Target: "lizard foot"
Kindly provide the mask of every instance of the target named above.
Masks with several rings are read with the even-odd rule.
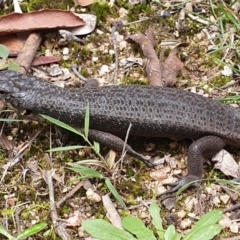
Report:
[[[176,196],[177,191],[181,188],[184,187],[183,191],[191,186],[197,187],[199,186],[199,182],[197,181],[201,178],[200,177],[191,175],[186,175],[188,176],[182,177],[177,175],[176,177],[180,179],[181,180],[175,183],[168,183],[163,185],[173,186],[173,188],[162,193],[156,196],[158,197],[155,198],[163,200],[169,198]]]

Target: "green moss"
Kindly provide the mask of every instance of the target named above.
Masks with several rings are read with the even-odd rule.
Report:
[[[153,12],[150,7],[150,5],[146,4],[139,4],[132,6],[129,10],[127,17],[128,22],[131,22],[139,20],[139,14],[140,14],[144,13],[145,15],[150,17],[151,15],[152,17]]]
[[[97,26],[103,25],[102,24],[102,22],[106,22],[106,18],[109,16],[114,17],[114,18],[118,17],[117,10],[116,12],[115,8],[108,6],[110,5],[106,2],[99,1],[92,4],[89,6],[89,10],[94,14],[96,15],[97,19]]]
[[[148,84],[148,80],[146,79],[139,80],[139,78],[136,78],[132,76],[124,76],[122,80],[121,84],[135,84],[142,85],[146,85]],[[138,70],[141,71],[142,71],[142,69]]]
[[[232,77],[222,76],[223,75],[219,76],[213,78],[208,82],[215,87],[219,88],[220,87],[224,86],[225,85],[232,80]]]
[[[44,0],[32,0],[30,1],[25,1],[21,3],[22,10],[25,12],[29,12],[34,11],[45,9],[58,9],[67,10],[72,7],[74,6],[74,5],[73,1],[69,0],[54,1]]]
[[[72,212],[72,208],[68,206],[64,205],[65,206],[61,207],[61,211],[63,215],[66,214],[67,215]]]

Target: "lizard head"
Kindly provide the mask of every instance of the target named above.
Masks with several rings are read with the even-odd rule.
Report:
[[[21,106],[24,99],[29,95],[29,91],[32,87],[34,82],[32,78],[28,77],[27,75],[23,75],[17,72],[13,71],[4,71],[0,72],[0,98],[4,99],[15,107],[19,107]]]

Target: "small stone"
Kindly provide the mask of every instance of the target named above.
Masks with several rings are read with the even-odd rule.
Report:
[[[156,186],[152,189],[152,190],[154,194],[154,195],[158,195],[163,193],[167,190],[166,189],[164,186],[158,185]]]
[[[229,202],[230,198],[230,196],[225,194],[226,195],[222,195],[221,194],[220,199],[224,204],[227,204]]]
[[[93,57],[92,60],[93,62],[97,62],[99,58],[97,57]]]
[[[150,172],[150,177],[156,180],[163,180],[167,178],[167,175],[165,171],[163,170],[165,169],[158,169],[160,170],[155,170],[157,171]]]
[[[99,72],[100,76],[102,76],[109,72],[109,66],[105,65],[102,65],[102,66]]]
[[[45,56],[53,56],[52,52],[48,49],[46,49],[45,52]]]
[[[49,75],[53,77],[58,76],[62,74],[62,70],[58,64],[53,64],[49,69],[48,74],[49,72]]]
[[[124,41],[120,41],[119,45],[119,49],[122,50],[126,48],[128,44],[127,42],[123,40]]]
[[[149,217],[149,215],[145,212],[141,212],[140,217],[141,219],[145,219]]]
[[[110,55],[114,55],[115,53],[115,51],[111,49],[110,48],[109,53]]]
[[[178,218],[182,219],[186,216],[186,212],[183,210],[179,211],[177,214]]]
[[[89,188],[86,193],[87,198],[91,201],[94,202],[100,202],[101,201],[101,197],[90,188]]]
[[[188,196],[185,201],[186,208],[189,212],[190,211],[193,209],[194,205],[196,205],[198,202],[199,201],[195,198],[191,196]]]
[[[238,233],[238,228],[239,230],[238,223],[236,222],[232,222],[232,225],[231,223],[230,228],[231,232],[236,233]]]
[[[192,223],[193,222],[189,219],[183,219],[185,220],[181,221],[180,225],[181,229],[186,229],[190,227],[191,227]]]
[[[65,47],[62,49],[63,56],[64,55],[68,55],[69,53],[69,48]]]
[[[218,207],[220,206],[221,202],[219,198],[220,197],[215,196],[217,197],[214,197],[213,202],[214,205]]]
[[[233,73],[232,69],[228,66],[225,65],[223,70],[221,72],[223,76],[232,76],[233,74]]]
[[[219,221],[219,224],[224,228],[230,227],[232,223],[232,220],[227,216],[224,217],[224,218]]]

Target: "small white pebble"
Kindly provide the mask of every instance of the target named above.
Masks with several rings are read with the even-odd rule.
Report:
[[[221,194],[220,199],[224,204],[227,204],[229,202],[230,198],[230,196],[225,194],[226,195],[222,195]]]
[[[233,74],[233,73],[232,69],[228,66],[224,66],[224,68],[221,72],[223,76],[232,76]]]
[[[194,205],[196,205],[198,202],[199,201],[195,198],[191,196],[190,196],[188,197],[187,197],[185,201],[186,208],[189,212],[190,211],[193,209]]]
[[[69,53],[69,48],[65,47],[62,49],[63,56],[64,55],[68,55]]]
[[[183,210],[179,211],[177,214],[178,218],[182,219],[186,216],[186,212]]]
[[[214,205],[218,207],[219,207],[221,202],[219,198],[220,197],[214,197],[213,202]]]
[[[90,188],[89,188],[86,193],[87,198],[92,201],[95,202],[100,202],[101,201],[101,197]]]
[[[149,217],[149,215],[145,212],[141,212],[140,214],[140,218],[143,219],[145,219]]]
[[[53,56],[52,52],[48,49],[46,49],[45,52],[45,56]]]
[[[238,225],[238,223],[236,222],[232,222],[231,226],[230,224],[230,229],[232,233],[238,233],[238,228],[239,230]]]
[[[115,51],[111,49],[110,48],[109,53],[110,55],[114,55],[115,53]]]
[[[97,57],[93,57],[92,60],[93,62],[97,62],[99,58]]]
[[[105,65],[103,65],[100,70],[99,72],[100,76],[104,75],[109,72],[109,66]]]
[[[38,222],[36,220],[32,220],[31,223],[33,225],[34,225]]]
[[[192,223],[193,222],[189,219],[185,219],[181,221],[180,225],[181,229],[185,229],[191,227]]]

